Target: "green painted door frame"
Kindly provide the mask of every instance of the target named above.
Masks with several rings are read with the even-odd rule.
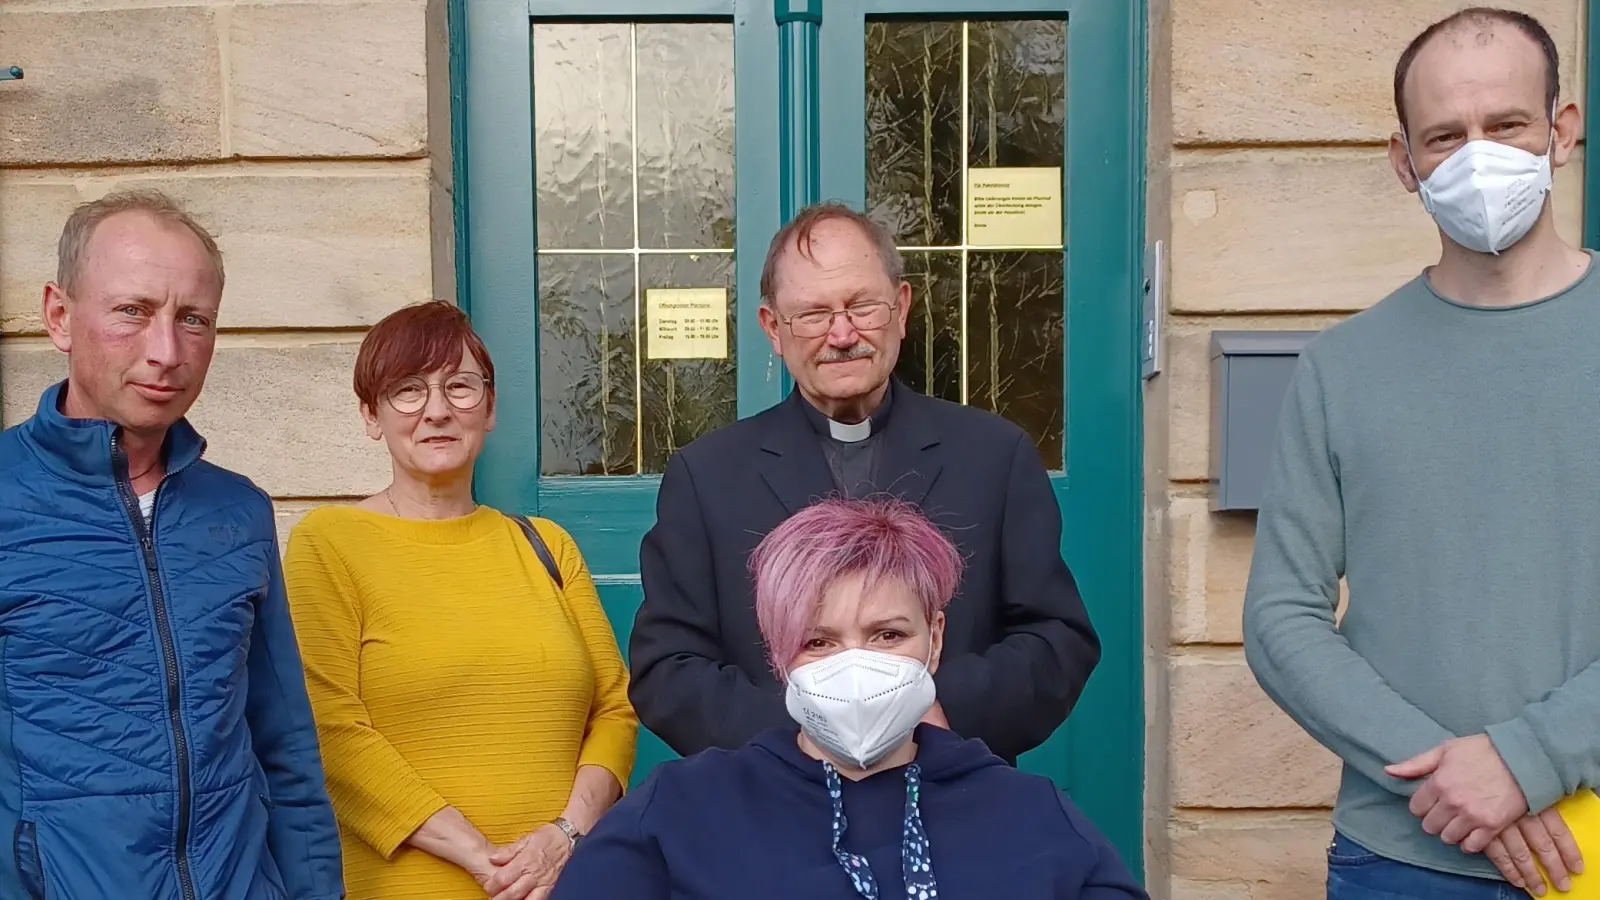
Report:
[[[1067,727],[1021,763],[1056,779],[1111,838],[1136,872],[1142,870],[1144,734],[1142,588],[1142,454],[1139,337],[1144,247],[1145,11],[1141,0],[454,0],[450,22],[459,294],[494,356],[501,399],[497,430],[480,463],[476,488],[483,503],[548,516],[571,530],[586,555],[624,648],[639,595],[637,539],[653,522],[657,476],[541,477],[536,197],[530,21],[731,21],[734,33],[737,410],[744,417],[782,400],[790,385],[757,322],[759,268],[771,236],[793,210],[820,199],[840,199],[859,207],[865,202],[864,23],[876,16],[950,19],[1063,17],[1068,21],[1065,233],[1067,469],[1053,478],[1065,525],[1063,545],[1104,643],[1104,657]],[[646,734],[641,744],[641,766],[666,757],[665,748]]]
[[[1586,81],[1587,95],[1584,99],[1582,111],[1585,118],[1584,195],[1583,202],[1584,220],[1583,247],[1600,249],[1600,153],[1594,151],[1600,139],[1600,86],[1600,54],[1594,50],[1600,40],[1600,2],[1589,0],[1586,9],[1587,28],[1585,46],[1588,55],[1586,62]]]

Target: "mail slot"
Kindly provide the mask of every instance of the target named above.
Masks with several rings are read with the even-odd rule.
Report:
[[[1213,331],[1210,346],[1212,404],[1210,461],[1211,509],[1221,511],[1258,509],[1264,493],[1268,467],[1274,447],[1281,408],[1302,347],[1318,333],[1314,331]]]

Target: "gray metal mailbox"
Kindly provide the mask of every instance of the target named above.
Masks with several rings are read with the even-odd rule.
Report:
[[[1211,334],[1210,370],[1212,399],[1210,466],[1212,510],[1258,510],[1264,490],[1268,465],[1273,451],[1281,406],[1301,349],[1318,332],[1312,331],[1216,331]]]

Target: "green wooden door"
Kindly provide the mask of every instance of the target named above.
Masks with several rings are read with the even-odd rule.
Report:
[[[1103,660],[1067,725],[1019,764],[1056,779],[1135,863],[1142,834],[1143,745],[1139,390],[1137,345],[1143,198],[1139,4],[1116,0],[826,0],[820,30],[821,85],[820,164],[822,194],[850,201],[896,231],[917,302],[899,366],[900,377],[923,392],[999,412],[1029,431],[1049,467],[1064,521],[1063,553],[1077,576],[1104,647]]]
[[[789,381],[757,325],[759,271],[770,236],[800,204],[836,198],[868,210],[900,235],[917,303],[899,371],[916,388],[1001,412],[1031,431],[1051,469],[1065,524],[1064,547],[1105,645],[1103,661],[1067,727],[1022,763],[1057,780],[1106,831],[1135,869],[1141,869],[1143,750],[1139,384],[1138,344],[1143,220],[1142,3],[1114,0],[473,0],[455,6],[456,178],[461,295],[496,359],[502,408],[477,481],[482,502],[550,517],[571,530],[585,554],[624,649],[639,600],[638,551],[667,456],[697,436],[780,401]],[[636,780],[670,753],[653,735],[643,735]],[[1004,241],[989,236],[1013,214],[1029,225]],[[1040,227],[1040,209],[1060,211],[1053,227]]]
[[[477,489],[483,502],[546,516],[568,528],[583,551],[624,651],[640,599],[638,544],[653,521],[658,478],[675,448],[778,399],[782,387],[756,318],[759,272],[767,241],[778,226],[776,120],[769,96],[777,91],[774,17],[734,19],[734,2],[471,0],[465,4],[466,284],[462,294],[495,359],[502,403],[498,428],[481,464]],[[643,733],[635,782],[671,753],[653,734]],[[686,318],[694,319],[696,358],[679,358]]]

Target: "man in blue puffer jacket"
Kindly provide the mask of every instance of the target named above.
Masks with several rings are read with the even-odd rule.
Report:
[[[247,479],[201,460],[206,443],[183,418],[200,391],[213,353],[224,277],[221,257],[210,235],[161,194],[129,191],[83,205],[69,218],[60,240],[57,280],[44,288],[44,316],[52,341],[68,355],[67,379],[44,392],[34,417],[0,434],[0,840],[0,899],[67,900],[332,900],[343,897],[340,848],[281,574],[271,501]]]

